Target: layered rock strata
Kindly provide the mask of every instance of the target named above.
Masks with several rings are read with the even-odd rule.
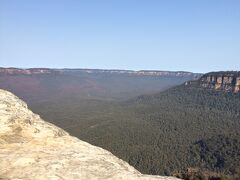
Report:
[[[223,91],[239,93],[240,91],[240,71],[234,71],[230,72],[214,72],[208,73],[202,76],[199,81],[201,87],[218,90],[223,90]]]

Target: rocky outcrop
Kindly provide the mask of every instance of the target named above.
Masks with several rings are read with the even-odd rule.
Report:
[[[240,71],[231,71],[229,72],[214,72],[208,73],[202,76],[199,81],[201,87],[217,90],[220,90],[229,92],[233,92],[237,93],[240,92]]]
[[[172,177],[163,177],[159,176],[143,175],[128,164],[120,159],[116,157],[109,152],[101,148],[89,144],[69,135],[67,132],[51,124],[44,121],[37,115],[30,111],[25,103],[11,93],[0,89],[0,179],[52,179],[87,179],[145,179],[177,179]]]

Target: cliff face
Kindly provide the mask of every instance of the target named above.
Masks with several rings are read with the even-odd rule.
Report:
[[[73,179],[156,179],[177,179],[172,177],[167,177],[143,175],[125,162],[119,159],[106,150],[89,144],[69,135],[63,130],[51,124],[44,121],[37,115],[33,113],[28,109],[26,104],[11,93],[0,89],[0,179]]]
[[[206,88],[218,90],[223,90],[223,91],[239,93],[240,91],[240,71],[233,71],[231,72],[214,72],[208,73],[202,76],[199,81],[201,87]]]

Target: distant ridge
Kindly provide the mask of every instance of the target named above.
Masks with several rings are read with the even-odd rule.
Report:
[[[203,74],[199,73],[195,73],[184,71],[171,71],[151,70],[142,70],[136,71],[132,70],[110,69],[83,69],[79,68],[74,69],[66,68],[61,69],[41,68],[16,68],[12,67],[8,68],[4,68],[0,67],[0,75],[3,74],[10,74],[14,75],[21,74],[29,75],[34,74],[41,74],[60,73],[67,73],[76,72],[83,73],[96,74],[103,73],[118,74],[122,74],[148,76],[157,76],[172,77],[176,76],[179,77],[183,77],[194,76],[194,78],[198,78]]]
[[[4,68],[0,67],[0,75],[16,75],[23,74],[27,75],[36,74],[49,74],[57,71],[55,71],[55,70],[47,68],[32,68],[28,69],[20,68],[16,68],[12,67],[8,68]]]

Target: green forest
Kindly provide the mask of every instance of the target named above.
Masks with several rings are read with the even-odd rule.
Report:
[[[159,93],[148,95],[142,95],[122,102],[112,101],[94,100],[63,98],[50,102],[42,102],[37,104],[31,104],[31,108],[45,119],[63,128],[73,135],[92,144],[102,147],[110,151],[115,155],[128,162],[143,173],[165,175],[183,174],[180,176],[186,178],[183,173],[189,168],[198,168],[222,174],[227,177],[233,177],[238,178],[240,173],[240,94],[227,93],[203,89],[193,86],[189,86],[181,85]]]

